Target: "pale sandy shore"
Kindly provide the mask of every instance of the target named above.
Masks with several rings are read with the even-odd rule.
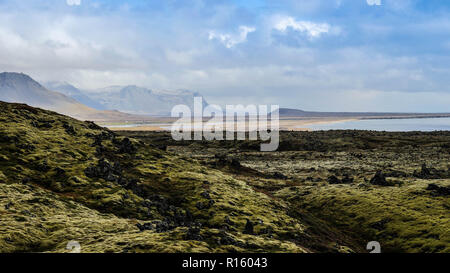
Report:
[[[164,128],[157,126],[136,126],[132,127],[108,127],[110,130],[115,131],[170,131],[166,128]]]
[[[280,130],[291,131],[308,131],[312,130],[308,127],[311,125],[324,124],[329,124],[341,122],[360,120],[357,118],[317,118],[315,119],[307,119],[303,120],[293,119],[280,120]]]
[[[279,126],[280,130],[287,131],[308,131],[311,129],[307,128],[311,125],[320,124],[329,124],[339,122],[359,120],[359,118],[306,118],[302,119],[296,118],[282,118],[279,122]],[[107,126],[110,130],[117,131],[170,131],[170,123],[163,124],[159,124],[145,124],[133,126],[132,124],[128,125],[121,125],[113,126],[115,125],[102,124],[102,126]],[[238,130],[247,127],[244,125],[237,125]],[[194,125],[194,128],[199,126]]]

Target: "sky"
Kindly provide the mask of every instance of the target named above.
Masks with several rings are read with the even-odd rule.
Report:
[[[186,89],[199,92],[212,104],[277,104],[281,106],[307,110],[330,111],[450,112],[450,1],[430,0],[162,0],[45,0],[0,0],[0,71],[23,72],[40,81],[66,81],[80,88],[89,90],[114,85],[134,85],[164,90]]]

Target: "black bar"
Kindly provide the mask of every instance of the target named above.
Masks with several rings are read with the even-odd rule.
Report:
[[[38,269],[54,269],[58,271],[75,270],[82,272],[96,270],[119,269],[134,273],[130,267],[134,269],[139,268],[139,273],[167,272],[320,272],[320,270],[339,270],[364,272],[368,271],[375,272],[384,272],[389,269],[398,268],[403,272],[424,266],[431,272],[433,268],[448,268],[449,254],[331,254],[242,254],[237,254],[0,254],[0,262],[5,271],[9,263],[15,271],[24,267],[29,267],[34,270]],[[207,261],[215,261],[213,270],[211,262],[207,263]],[[196,265],[194,261],[205,261]],[[197,267],[201,264],[205,267]]]

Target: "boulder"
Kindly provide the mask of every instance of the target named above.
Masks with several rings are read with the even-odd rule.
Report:
[[[69,124],[65,122],[64,124],[63,122],[63,127],[65,130],[67,134],[74,136],[76,135],[76,131],[75,131],[74,127]]]
[[[329,177],[328,177],[327,181],[329,182],[327,183],[334,184],[340,184],[341,182],[341,180],[335,176],[333,175]]]
[[[115,144],[118,149],[118,153],[124,153],[131,154],[135,153],[137,149],[136,148],[130,140],[129,138],[125,138],[121,141],[116,141],[116,139],[114,139],[113,143]]]
[[[434,196],[449,196],[450,194],[450,188],[449,186],[445,187],[434,184],[429,184],[426,190],[431,191]]]
[[[377,171],[373,178],[370,181],[371,184],[373,185],[386,186],[390,186],[390,182],[389,184],[385,176],[382,171]]]
[[[201,228],[197,226],[194,226],[189,228],[184,237],[185,237],[186,240],[201,241],[203,240],[202,235],[201,237],[200,232]]]
[[[254,225],[248,218],[243,232],[245,234],[254,234]]]

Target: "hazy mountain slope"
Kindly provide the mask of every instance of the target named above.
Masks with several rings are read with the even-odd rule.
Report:
[[[323,237],[309,232],[316,228],[290,216],[289,209],[283,201],[271,198],[247,185],[245,181],[236,179],[218,170],[202,166],[195,160],[165,152],[143,142],[119,136],[90,122],[83,122],[48,111],[21,104],[0,103],[0,213],[3,223],[0,227],[0,251],[13,252],[68,251],[64,248],[71,239],[80,242],[83,252],[302,252],[319,248],[323,251],[335,251],[336,241],[324,241]]]
[[[5,72],[0,74],[0,101],[10,102],[25,103],[33,106],[51,110],[63,114],[83,120],[133,120],[142,119],[142,117],[138,117],[115,111],[100,111],[84,105],[72,98],[58,92],[51,91],[47,89],[27,75],[20,73],[13,73]]]
[[[202,96],[198,93],[185,90],[173,91],[158,91],[132,85],[123,87],[117,86],[107,87],[88,94],[91,98],[99,103],[108,109],[115,109],[124,112],[136,114],[159,115],[170,115],[173,106],[180,104],[186,105],[193,109],[194,96]],[[204,105],[206,105],[206,101],[204,99]]]
[[[88,96],[85,93],[74,86],[68,83],[64,82],[48,82],[43,85],[47,88],[47,89],[61,93],[76,100],[81,103],[89,107],[99,110],[107,110],[103,105],[92,99]]]
[[[21,102],[33,105],[57,107],[55,105],[61,104],[68,105],[77,103],[77,101],[59,93],[50,91],[46,89],[27,75],[18,73],[0,73],[0,99],[7,102]]]

